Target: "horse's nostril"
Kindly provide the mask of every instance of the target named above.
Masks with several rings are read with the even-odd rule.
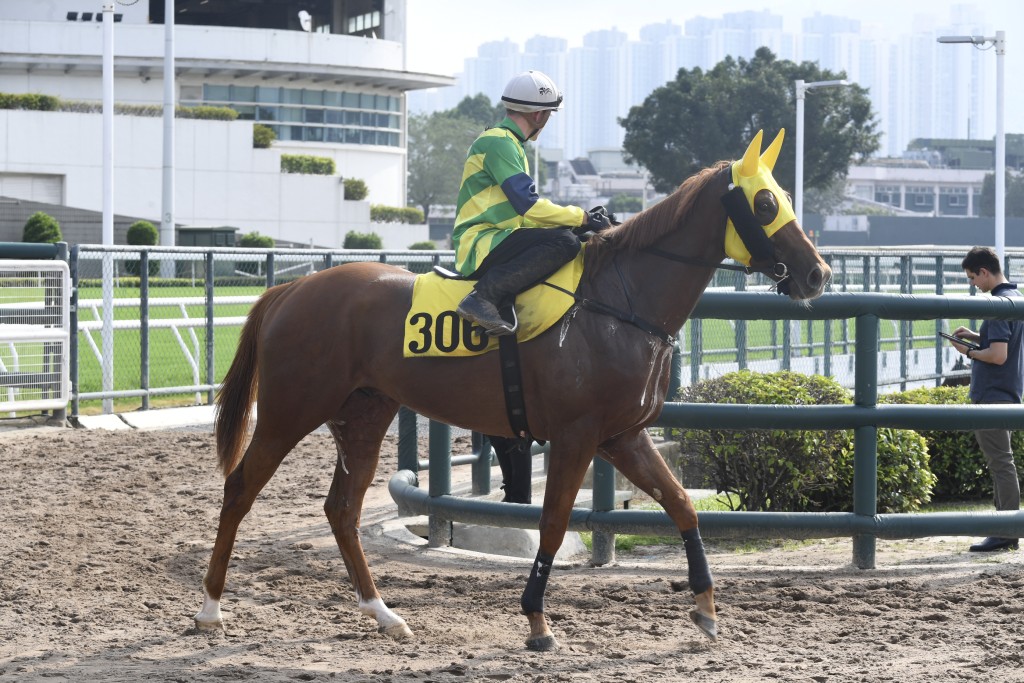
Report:
[[[807,276],[807,282],[809,287],[813,290],[819,290],[826,284],[830,276],[830,273],[820,266],[816,266],[815,268],[811,269]]]

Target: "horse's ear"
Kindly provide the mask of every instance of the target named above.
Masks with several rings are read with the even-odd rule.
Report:
[[[783,141],[785,132],[785,128],[782,128],[775,139],[760,157],[761,162],[770,170],[773,169],[779,155]]]
[[[759,130],[745,152],[740,164],[739,173],[741,177],[749,177],[753,176],[757,173],[758,169],[760,151],[763,134],[763,130]]]

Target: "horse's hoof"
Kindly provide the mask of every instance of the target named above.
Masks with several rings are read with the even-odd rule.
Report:
[[[530,650],[540,652],[548,652],[557,649],[558,645],[556,640],[553,635],[547,634],[535,638],[531,638],[526,641],[526,647]]]
[[[391,638],[398,641],[404,640],[412,638],[413,634],[411,630],[406,623],[398,623],[385,627],[379,627],[378,631]]]
[[[224,631],[223,623],[221,620],[207,621],[202,621],[198,618],[194,618],[195,628],[201,631]]]
[[[709,617],[701,613],[697,610],[692,610],[689,613],[691,619],[696,626],[713,642],[717,641],[717,620]]]

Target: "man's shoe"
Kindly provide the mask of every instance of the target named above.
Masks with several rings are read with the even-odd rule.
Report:
[[[503,318],[495,305],[491,302],[481,297],[474,291],[465,297],[458,306],[457,313],[464,318],[483,327],[490,336],[501,336],[513,334],[518,325],[509,323]]]
[[[1014,550],[1018,550],[1018,539],[994,537],[988,537],[981,542],[970,546],[969,552],[992,552],[1005,549]]]

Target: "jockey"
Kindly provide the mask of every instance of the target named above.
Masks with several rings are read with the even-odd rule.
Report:
[[[506,118],[495,127],[485,130],[470,147],[463,173],[452,240],[456,255],[456,268],[461,274],[477,281],[474,290],[462,300],[457,310],[462,317],[481,326],[493,337],[514,333],[518,323],[502,319],[498,309],[520,292],[542,281],[579,253],[580,241],[572,228],[596,232],[611,224],[603,208],[588,212],[577,206],[561,206],[539,197],[535,181],[531,176],[524,145],[527,140],[536,140],[553,112],[561,109],[562,95],[549,77],[538,71],[527,71],[514,77],[506,86],[501,99],[506,109]]]

